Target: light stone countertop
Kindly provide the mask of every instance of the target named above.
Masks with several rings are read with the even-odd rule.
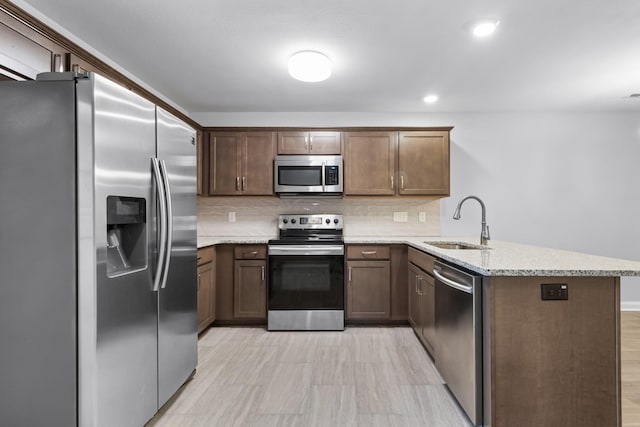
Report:
[[[438,236],[399,236],[395,237],[379,236],[344,236],[345,244],[406,244],[434,256],[486,276],[595,276],[606,277],[629,276],[640,276],[640,262],[606,257],[494,240],[489,240],[488,249],[480,250],[462,250],[442,249],[424,243],[430,241],[448,241],[478,244],[478,238]],[[216,244],[266,244],[271,237],[261,236],[225,236],[221,237],[205,236],[198,236],[198,248]]]
[[[378,237],[353,237],[345,238],[345,243],[379,243],[384,244],[403,243],[439,258],[445,260],[486,276],[595,276],[606,277],[629,276],[640,276],[640,262],[599,256],[575,252],[514,243],[495,240],[490,240],[488,244],[489,249],[481,250],[461,250],[443,249],[424,243],[430,241],[447,241],[479,244],[479,238],[439,236],[421,237],[407,236],[394,238]]]
[[[209,246],[219,244],[267,244],[269,239],[274,239],[276,236],[275,235],[270,237],[268,236],[207,236],[197,235],[197,245],[198,249]]]

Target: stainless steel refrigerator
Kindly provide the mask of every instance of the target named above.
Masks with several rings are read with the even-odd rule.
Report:
[[[193,373],[197,363],[196,206],[196,176],[195,131],[174,116],[128,90],[95,74],[47,73],[29,82],[0,82],[0,426],[143,426]]]

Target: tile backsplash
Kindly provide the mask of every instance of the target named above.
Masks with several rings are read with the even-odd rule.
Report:
[[[306,198],[283,199],[275,197],[198,197],[198,236],[266,236],[271,237],[277,235],[277,218],[279,214],[312,213],[344,214],[344,232],[345,236],[427,236],[440,234],[440,198],[364,197],[353,197],[341,199]],[[394,212],[407,212],[407,222],[394,222]],[[235,213],[235,222],[229,222],[230,213]],[[419,222],[420,213],[424,212],[425,222]]]

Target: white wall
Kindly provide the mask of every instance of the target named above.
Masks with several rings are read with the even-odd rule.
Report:
[[[442,201],[442,235],[480,235],[480,207],[473,201],[465,202],[460,222],[451,219],[457,201],[465,195],[474,194],[482,198],[487,205],[487,217],[493,239],[505,240],[640,261],[640,115],[631,112],[609,113],[585,113],[388,114],[378,113],[192,113],[194,119],[207,126],[454,126],[451,136],[451,197]],[[622,287],[623,306],[640,308],[640,278],[623,278]]]

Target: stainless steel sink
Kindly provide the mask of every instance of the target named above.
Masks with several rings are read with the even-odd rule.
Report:
[[[462,242],[444,241],[434,241],[432,242],[428,241],[424,241],[425,244],[431,245],[442,249],[461,250],[478,250],[491,249],[486,246],[467,243]]]

